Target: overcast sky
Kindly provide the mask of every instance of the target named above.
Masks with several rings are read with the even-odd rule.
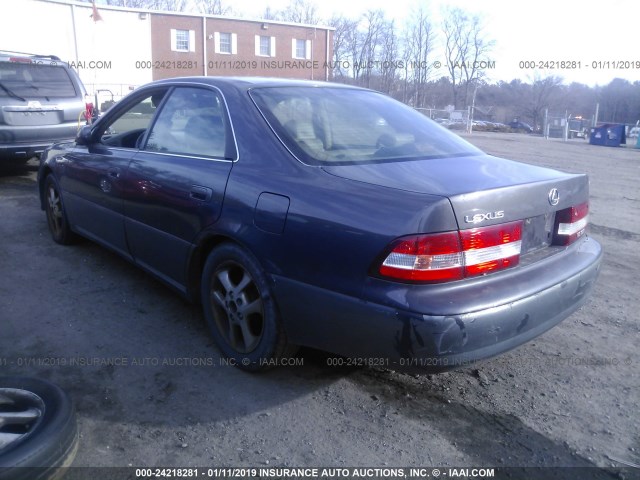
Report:
[[[494,81],[518,78],[528,82],[536,72],[543,76],[550,74],[562,76],[566,82],[576,81],[590,85],[605,84],[618,77],[633,81],[640,80],[640,0],[609,0],[602,2],[567,0],[535,0],[523,1],[489,0],[316,0],[322,18],[330,18],[335,12],[356,18],[369,9],[383,9],[388,18],[394,18],[400,25],[418,5],[424,5],[431,13],[438,32],[441,9],[447,5],[458,6],[471,13],[478,13],[483,19],[488,37],[496,42],[491,57],[496,63],[496,69],[487,71],[488,79]],[[247,16],[254,17],[263,12],[266,5],[270,5],[273,9],[283,9],[290,0],[270,0],[266,3],[253,0],[234,0],[226,3],[233,5],[234,10]],[[520,61],[563,61],[581,62],[577,69],[534,70],[520,68]],[[433,60],[445,61],[441,54],[436,50]],[[635,68],[613,68],[616,66]]]

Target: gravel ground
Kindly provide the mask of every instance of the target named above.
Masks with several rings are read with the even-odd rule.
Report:
[[[606,255],[599,280],[588,304],[551,331],[510,353],[467,369],[436,375],[410,375],[364,368],[353,369],[328,367],[326,354],[303,349],[298,364],[255,376],[223,364],[209,337],[199,307],[187,304],[157,281],[111,253],[87,241],[72,247],[60,247],[50,239],[44,214],[39,208],[35,187],[36,165],[0,172],[0,350],[1,373],[32,375],[52,380],[64,388],[76,402],[81,438],[74,466],[443,466],[515,466],[612,467],[623,478],[633,478],[639,470],[616,470],[626,464],[640,464],[638,314],[639,306],[637,273],[640,269],[640,149],[593,147],[580,140],[565,142],[524,135],[476,133],[465,137],[491,154],[574,172],[587,172],[591,179],[591,234],[603,245]]]

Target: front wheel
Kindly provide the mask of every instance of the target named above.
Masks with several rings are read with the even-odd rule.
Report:
[[[203,305],[204,315],[214,338],[223,355],[233,364],[245,370],[252,371],[264,370],[276,365],[287,349],[286,336],[279,317],[276,304],[270,290],[266,276],[256,259],[242,248],[234,244],[223,244],[214,249],[207,260],[203,272],[201,297]]]
[[[44,189],[45,197],[45,207],[48,225],[52,237],[55,242],[64,245],[68,245],[72,243],[76,240],[76,235],[70,230],[59,187],[53,175],[49,174],[45,179]]]

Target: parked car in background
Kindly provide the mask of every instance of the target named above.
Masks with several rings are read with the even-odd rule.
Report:
[[[75,71],[57,57],[0,51],[0,161],[25,161],[41,152],[52,143],[75,138],[80,122],[84,125],[84,118],[80,118],[85,109],[85,89]]]
[[[517,120],[513,120],[509,125],[509,126],[513,132],[514,131],[520,133],[533,133],[533,128],[528,124]]]
[[[588,176],[566,173],[489,156],[411,108],[381,94],[364,89],[328,83],[252,78],[191,77],[162,80],[139,88],[111,108],[96,123],[81,128],[76,141],[54,145],[43,153],[38,178],[41,201],[54,242],[70,244],[78,234],[108,247],[201,305],[219,350],[243,369],[260,370],[277,364],[291,345],[303,345],[355,358],[358,362],[396,369],[447,370],[496,355],[532,339],[560,322],[585,302],[597,276],[602,254],[599,244],[586,234],[588,219]]]

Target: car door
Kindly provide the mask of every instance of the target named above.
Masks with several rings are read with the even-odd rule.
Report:
[[[123,195],[127,187],[124,181],[124,176],[139,145],[137,141],[147,130],[155,114],[157,104],[168,88],[159,91],[149,92],[130,98],[96,124],[86,145],[78,145],[67,154],[62,162],[63,174],[59,177],[70,224],[81,234],[116,251],[126,257],[131,258],[125,234],[123,211]]]
[[[186,286],[186,265],[191,246],[199,232],[217,220],[221,212],[227,180],[237,151],[225,103],[221,93],[212,87],[182,85],[174,88],[168,95],[149,133],[144,137],[142,148],[133,158],[127,173],[127,182],[131,187],[125,194],[125,229],[131,251],[136,262],[181,290]]]

